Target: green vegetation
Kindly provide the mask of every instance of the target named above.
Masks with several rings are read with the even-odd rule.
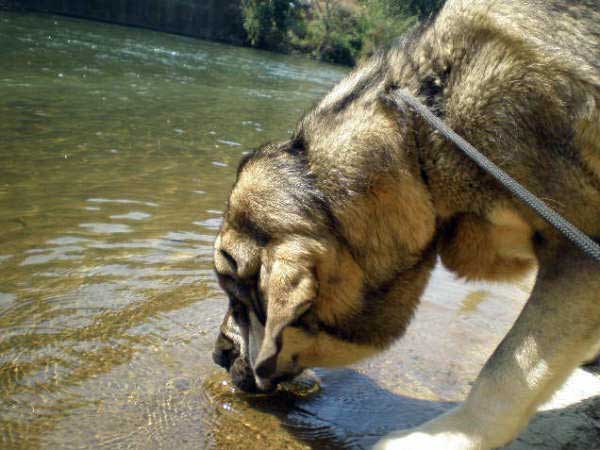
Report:
[[[379,47],[388,43],[439,9],[445,0],[242,0],[242,12],[249,45],[254,47],[291,53],[295,52],[309,54],[320,60],[349,65],[353,65],[359,60],[370,55]]]
[[[241,5],[244,23],[244,28],[246,31],[250,45],[254,47],[276,50],[286,50],[288,45],[289,38],[288,35],[293,32],[296,25],[303,25],[301,11],[297,2],[285,0],[242,0]]]

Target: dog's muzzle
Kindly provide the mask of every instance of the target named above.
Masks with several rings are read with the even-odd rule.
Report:
[[[218,365],[226,369],[229,373],[235,386],[243,391],[251,393],[259,392],[254,376],[253,371],[245,356],[240,354],[240,350],[236,343],[222,333],[220,333],[215,343],[215,347],[213,353],[213,361]]]

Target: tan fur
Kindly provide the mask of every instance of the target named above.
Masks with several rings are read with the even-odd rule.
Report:
[[[598,123],[600,123],[600,113],[597,109],[589,119],[582,119],[577,125],[577,137],[578,145],[581,149],[583,159],[589,166],[592,171],[600,178],[600,152],[599,148],[600,138],[600,127],[598,127]]]
[[[495,281],[508,281],[520,278],[535,266],[535,257],[531,240],[532,232],[531,226],[514,210],[498,207],[488,214],[487,218],[481,218],[473,214],[467,214],[458,218],[451,231],[444,236],[441,248],[441,257],[445,266],[459,275],[468,279],[477,279]]]
[[[400,86],[418,96],[453,128],[521,183],[586,233],[598,240],[600,227],[600,12],[587,0],[577,3],[545,1],[450,0],[433,23],[355,70],[301,120],[291,140],[266,145],[243,161],[215,247],[215,269],[231,301],[214,357],[242,387],[268,389],[281,378],[294,376],[305,367],[347,364],[383,350],[406,331],[438,255],[449,269],[467,279],[514,280],[538,266],[535,288],[519,319],[482,371],[464,405],[416,429],[398,433],[381,442],[378,449],[483,450],[507,444],[524,427],[537,406],[553,392],[573,368],[597,348],[600,340],[600,267],[573,248],[541,218],[517,200],[405,106],[383,103],[382,95]]]
[[[350,343],[324,334],[316,336],[308,336],[297,329],[290,327],[284,331],[283,339],[284,343],[282,352],[279,358],[278,364],[285,365],[285,361],[291,359],[292,355],[296,354],[300,355],[299,364],[303,367],[339,367],[351,364],[375,355],[379,352],[371,346]]]
[[[341,322],[347,317],[360,312],[357,306],[357,294],[364,281],[364,275],[346,249],[338,249],[343,253],[326,254],[321,257],[317,266],[317,278],[319,282],[319,301],[314,306],[317,316],[326,323],[333,326]]]

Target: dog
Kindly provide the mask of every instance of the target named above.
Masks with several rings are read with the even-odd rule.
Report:
[[[404,334],[437,259],[461,278],[483,280],[514,280],[537,269],[535,285],[520,316],[483,368],[464,404],[417,428],[391,434],[377,444],[378,449],[491,449],[510,443],[526,425],[530,417],[579,364],[597,352],[600,344],[600,266],[565,240],[555,229],[515,198],[403,104],[391,105],[382,99],[397,88],[407,89],[489,158],[596,241],[600,235],[600,12],[595,1],[543,0],[448,0],[438,15],[353,71],[301,119],[291,139],[265,145],[242,159],[215,244],[214,262],[218,280],[230,301],[212,357],[229,371],[235,384],[245,391],[268,391],[310,367],[344,366],[382,351]]]

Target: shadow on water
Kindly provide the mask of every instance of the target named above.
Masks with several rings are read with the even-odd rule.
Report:
[[[327,449],[347,449],[370,448],[379,438],[392,431],[416,426],[448,410],[454,403],[423,400],[395,394],[379,386],[375,380],[352,369],[316,370],[322,388],[316,393],[299,395],[292,391],[281,391],[271,396],[252,396],[239,393],[226,381],[217,381],[206,387],[212,402],[220,409],[217,429],[227,431],[228,438],[237,438],[243,447],[248,438],[249,430],[255,428],[254,439],[264,439],[266,448],[284,448],[289,442],[279,442],[278,429],[283,429],[296,440],[312,448]],[[249,425],[248,418],[263,413],[278,420],[278,425],[261,426],[260,419]],[[218,447],[226,448],[226,443],[217,440]],[[245,420],[247,425],[240,427],[240,419]]]
[[[322,389],[313,394],[297,396],[293,392],[281,391],[273,396],[248,396],[235,391],[226,381],[217,381],[212,385],[205,385],[218,417],[213,426],[220,438],[215,439],[217,448],[254,448],[260,440],[262,448],[298,448],[299,443],[313,449],[365,449],[390,432],[415,427],[451,409],[457,403],[417,399],[413,397],[395,394],[386,389],[382,389],[374,379],[349,369],[318,371]],[[512,450],[600,450],[600,396],[594,396],[568,406],[549,409],[538,413],[523,434],[505,449]],[[278,422],[261,419],[259,413],[265,413],[271,418],[276,417]],[[293,437],[292,441],[282,438],[281,429]]]

